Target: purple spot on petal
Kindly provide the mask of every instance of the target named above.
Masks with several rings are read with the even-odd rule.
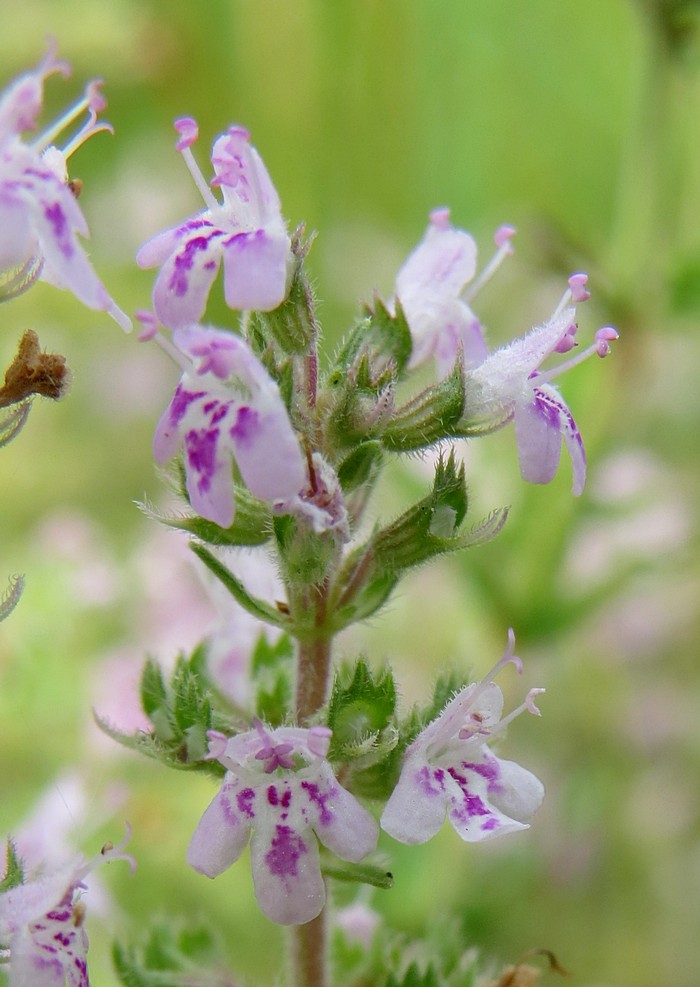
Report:
[[[236,801],[237,806],[242,815],[244,815],[250,818],[254,818],[255,814],[252,805],[255,798],[255,792],[250,787],[242,790],[237,794]]]
[[[482,823],[481,827],[480,827],[482,831],[491,831],[499,827],[500,824],[496,818],[494,816]]]
[[[54,236],[62,253],[69,258],[74,252],[66,217],[59,203],[55,201],[52,205],[44,207],[44,215],[51,225]]]
[[[461,767],[467,771],[472,771],[482,777],[487,781],[487,790],[490,792],[502,790],[502,786],[499,784],[500,774],[500,768],[497,760],[494,758],[481,763],[461,762]]]
[[[189,468],[197,474],[197,489],[202,494],[208,492],[211,486],[211,481],[216,469],[216,453],[219,434],[219,429],[190,430],[185,437],[185,448]]]
[[[308,849],[303,839],[288,826],[276,825],[275,834],[271,842],[271,848],[265,856],[265,861],[271,873],[281,877],[296,877],[298,873],[298,862],[301,856],[307,853]]]
[[[415,775],[415,782],[426,796],[431,797],[441,795],[444,791],[444,771],[439,768],[432,769],[425,764]]]
[[[173,271],[167,287],[174,292],[176,296],[181,297],[187,293],[189,284],[188,272],[192,270],[197,253],[207,249],[209,245],[209,237],[197,236],[189,239],[174,259]]]
[[[546,421],[549,426],[556,429],[560,429],[560,407],[554,404],[545,393],[534,387],[534,408],[537,414]]]
[[[188,392],[180,382],[177,387],[169,408],[168,422],[171,427],[176,426],[182,419],[185,415],[191,403],[205,395],[206,391],[194,392]]]
[[[238,411],[235,424],[231,427],[230,432],[231,436],[235,440],[242,446],[250,446],[255,439],[259,429],[259,416],[257,412],[248,406],[242,406]]]
[[[310,802],[314,803],[319,808],[319,823],[322,825],[329,825],[333,820],[334,816],[332,812],[328,807],[327,802],[335,795],[335,790],[331,789],[324,794],[321,793],[319,786],[314,783],[307,781],[301,781],[301,788],[305,791]]]

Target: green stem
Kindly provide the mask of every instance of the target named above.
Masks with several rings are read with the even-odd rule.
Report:
[[[323,585],[309,588],[301,605],[313,609],[315,633],[303,640],[299,641],[297,663],[296,718],[299,724],[306,722],[326,701],[331,665],[331,639],[324,629],[327,604],[327,587]],[[312,922],[292,928],[292,987],[328,987],[326,907]]]
[[[327,937],[326,914],[325,908],[319,916],[306,924],[294,927],[292,931],[292,951],[293,987],[327,987],[329,982],[327,964]]]

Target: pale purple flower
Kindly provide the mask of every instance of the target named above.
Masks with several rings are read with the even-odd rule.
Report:
[[[194,160],[190,147],[198,137],[196,121],[185,117],[174,124],[181,136],[176,146],[183,156],[208,208],[182,224],[158,234],[141,247],[135,260],[143,268],[161,266],[153,291],[153,308],[163,325],[174,329],[199,321],[205,310],[209,292],[222,260],[224,269],[224,291],[227,304],[235,310],[252,309],[267,311],[277,308],[286,296],[291,257],[290,240],[282,217],[279,198],[266,169],[255,148],[250,145],[248,132],[240,126],[233,126],[214,142],[212,156],[215,176],[210,185],[221,187],[222,202],[215,197]]]
[[[197,870],[213,879],[238,859],[250,840],[251,863],[256,897],[265,915],[278,924],[303,924],[318,916],[325,902],[325,889],[321,873],[317,840],[343,860],[357,863],[376,847],[378,829],[372,815],[338,783],[327,760],[331,731],[324,727],[300,728],[280,727],[270,731],[257,721],[252,730],[230,738],[211,730],[209,757],[217,759],[228,769],[221,788],[205,812],[193,836],[187,852],[187,861]]]
[[[571,413],[556,387],[550,384],[550,380],[594,354],[604,358],[610,351],[610,342],[619,336],[612,327],[603,327],[596,332],[594,342],[586,349],[549,370],[541,370],[542,362],[552,354],[568,352],[576,345],[575,307],[569,302],[587,299],[586,275],[576,274],[571,277],[568,289],[551,318],[528,334],[495,351],[478,366],[467,373],[465,419],[477,421],[514,422],[521,474],[526,481],[533,483],[548,483],[555,475],[559,464],[563,439],[572,461],[574,494],[579,495],[584,488],[586,473],[586,457],[582,438]]]
[[[58,120],[32,142],[25,142],[21,137],[25,131],[35,129],[43,100],[43,85],[46,78],[55,73],[69,74],[69,66],[55,58],[55,44],[51,46],[37,69],[20,77],[9,87],[0,100],[0,273],[0,297],[11,298],[25,290],[38,278],[70,290],[89,308],[107,311],[127,332],[131,326],[129,318],[117,307],[98,278],[76,236],[89,236],[87,224],[67,179],[66,159],[92,135],[102,130],[111,130],[108,124],[97,124],[97,114],[106,104],[99,90],[101,83],[94,81],[88,84],[83,97]],[[68,144],[59,149],[52,144],[53,140],[86,110],[89,119]]]
[[[158,463],[166,463],[183,445],[187,488],[192,506],[199,515],[225,527],[231,526],[234,514],[233,459],[250,491],[259,498],[272,503],[289,501],[300,492],[307,482],[306,464],[278,388],[245,341],[229,332],[193,325],[174,331],[173,341],[178,350],[170,350],[186,368],[173,398],[157,426],[154,441],[154,455]]]
[[[476,842],[528,828],[527,821],[541,803],[544,792],[541,782],[531,773],[513,762],[500,759],[488,748],[488,741],[525,709],[540,715],[533,698],[543,689],[530,690],[524,704],[502,719],[503,695],[492,679],[502,666],[513,661],[520,671],[520,661],[513,656],[514,636],[510,630],[508,650],[487,677],[479,683],[466,686],[450,701],[440,715],[421,732],[406,750],[398,783],[383,812],[379,825],[390,835],[405,844],[420,844],[432,838],[441,828],[446,816],[459,836],[467,842]]]
[[[512,252],[509,239],[515,232],[512,227],[501,226],[495,236],[497,253],[475,281],[477,262],[477,248],[473,237],[465,231],[451,226],[448,209],[436,209],[430,215],[430,221],[423,239],[409,256],[397,275],[395,293],[404,311],[412,337],[411,366],[415,367],[432,356],[435,360],[438,375],[444,378],[451,370],[461,354],[466,366],[476,366],[486,358],[487,349],[481,324],[469,304],[480,288],[493,274],[505,256]]]
[[[124,840],[116,849],[107,844],[97,857],[88,862],[80,855],[52,873],[26,882],[0,894],[0,943],[9,953],[9,987],[90,987],[86,959],[88,940],[84,927],[85,905],[82,899],[86,889],[83,881],[95,867],[106,860],[125,859],[135,868],[133,858],[123,852]]]

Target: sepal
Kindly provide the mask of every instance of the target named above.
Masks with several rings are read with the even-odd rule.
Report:
[[[25,579],[23,575],[17,575],[9,577],[9,585],[0,599],[0,622],[6,619],[14,610],[19,602],[25,586]]]
[[[0,894],[10,890],[24,883],[24,868],[21,858],[18,856],[15,845],[11,838],[6,841],[6,859],[4,876],[0,881]]]
[[[359,487],[366,484],[372,485],[378,476],[382,463],[383,453],[381,443],[377,441],[368,441],[362,443],[341,462],[337,470],[338,479],[345,494],[350,493]]]
[[[188,532],[203,542],[216,546],[229,546],[252,547],[264,544],[270,539],[272,532],[272,514],[267,504],[252,495],[246,488],[239,484],[234,484],[234,495],[236,507],[233,523],[227,528],[223,528],[214,522],[196,515],[184,514],[163,514],[153,505],[147,502],[141,502],[137,505],[146,516],[167,526]]]
[[[277,627],[286,628],[288,621],[279,611],[262,600],[251,595],[241,581],[214,555],[202,544],[193,541],[189,544],[191,549],[212,573],[229,591],[236,601],[249,613],[258,619]]]
[[[446,439],[468,435],[461,423],[464,413],[465,397],[465,385],[462,361],[458,360],[450,374],[437,383],[426,388],[401,407],[395,410],[382,432],[381,441],[387,449],[396,452],[408,452],[422,449]]]
[[[10,408],[0,419],[0,448],[8,444],[20,433],[26,423],[32,403],[30,398]]]
[[[329,754],[330,760],[366,760],[370,755],[373,761],[385,755],[397,744],[393,730],[387,730],[393,723],[397,699],[395,683],[391,669],[387,667],[375,673],[364,658],[360,657],[353,668],[347,667],[337,674],[333,685],[328,712],[328,726],[333,732]]]

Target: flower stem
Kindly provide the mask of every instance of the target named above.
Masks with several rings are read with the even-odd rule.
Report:
[[[327,932],[326,923],[326,908],[315,919],[303,925],[292,927],[292,966],[293,972],[292,983],[293,987],[328,987],[328,972],[326,958],[327,951],[326,946]]]

